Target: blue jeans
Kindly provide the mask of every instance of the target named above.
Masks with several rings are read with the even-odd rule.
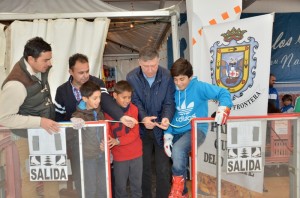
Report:
[[[173,162],[172,169],[172,174],[175,176],[183,176],[184,179],[186,179],[187,173],[187,167],[189,154],[191,150],[191,133],[192,132],[188,131],[187,132],[179,134],[174,134],[173,141],[172,155],[171,156]],[[206,136],[203,132],[198,130],[197,139],[197,145],[200,146],[204,141]],[[187,193],[186,182],[185,182],[183,194]]]
[[[105,159],[103,155],[101,158],[93,159],[84,159],[84,181],[85,189],[81,189],[86,191],[85,192],[85,196],[86,198],[90,198],[107,197],[106,188],[108,184],[106,183],[105,166]]]

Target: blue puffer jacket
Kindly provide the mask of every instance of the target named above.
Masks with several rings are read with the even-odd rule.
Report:
[[[175,110],[175,104],[174,100],[175,86],[172,78],[168,70],[159,66],[156,76],[155,80],[150,88],[149,84],[145,78],[140,67],[138,67],[131,71],[127,76],[127,80],[134,89],[132,97],[132,103],[138,107],[139,113],[139,121],[143,120],[144,117],[151,116],[157,116],[157,121],[160,122],[162,118],[166,117],[171,121],[173,117]],[[161,128],[155,127],[153,130],[157,143],[163,148],[163,132]],[[142,123],[140,126],[140,134],[142,138],[146,129]]]

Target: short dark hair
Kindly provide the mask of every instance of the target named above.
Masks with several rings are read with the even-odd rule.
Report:
[[[172,78],[180,75],[185,75],[189,77],[189,78],[193,76],[193,69],[191,64],[188,60],[183,58],[180,58],[174,62],[170,70]]]
[[[283,94],[282,101],[282,102],[287,101],[291,101],[292,103],[293,100],[291,95],[289,94],[285,94],[284,96]]]
[[[42,52],[52,51],[52,49],[49,43],[45,42],[41,37],[35,37],[27,41],[25,46],[24,47],[23,56],[27,62],[28,60],[28,56],[32,56],[34,58],[38,58]]]
[[[80,90],[82,97],[87,97],[87,98],[91,96],[95,91],[100,91],[100,86],[96,84],[92,81],[88,80],[90,81],[85,82],[80,88]]]
[[[154,47],[150,46],[146,46],[142,48],[139,52],[139,59],[144,60],[142,61],[146,61],[151,60],[155,58],[159,58],[159,54],[157,50]]]
[[[114,91],[116,94],[120,94],[124,92],[124,91],[133,92],[133,88],[131,86],[127,81],[123,80],[122,80],[118,82],[117,82],[114,87]]]
[[[71,69],[76,65],[74,64],[78,61],[82,63],[84,63],[88,62],[88,57],[86,55],[78,53],[77,53],[73,55],[69,58],[69,69]]]

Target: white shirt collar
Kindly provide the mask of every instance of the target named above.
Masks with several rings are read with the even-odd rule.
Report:
[[[24,62],[26,66],[27,71],[31,74],[29,75],[36,76],[40,81],[41,79],[41,73],[39,72],[34,72],[32,68],[26,60],[24,58]]]

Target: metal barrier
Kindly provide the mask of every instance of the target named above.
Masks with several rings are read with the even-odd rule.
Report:
[[[81,175],[79,182],[77,182],[77,186],[81,184],[81,198],[86,197],[85,190],[87,186],[84,181],[85,174],[83,166],[88,164],[88,160],[94,160],[93,156],[84,157],[82,149],[82,136],[88,133],[100,132],[102,141],[103,138],[105,145],[105,150],[95,159],[99,162],[102,169],[94,173],[89,173],[95,175],[99,172],[103,173],[100,183],[96,189],[103,189],[103,193],[100,197],[112,197],[110,169],[110,152],[106,144],[107,140],[107,123],[103,121],[98,122],[86,122],[85,127],[79,130],[74,130],[71,123],[61,123],[61,131],[57,134],[50,135],[44,129],[9,129],[0,127],[0,198],[9,197],[36,197],[40,196],[47,197],[80,197],[73,187],[75,182],[70,182],[71,171],[75,174],[70,168],[69,157],[70,159],[70,148],[74,149],[74,142],[79,148],[78,153],[80,168],[80,174],[78,169],[77,175]],[[20,137],[20,133],[22,135],[26,134],[27,137]],[[65,143],[68,142],[69,146]]]
[[[300,197],[300,164],[299,159],[300,149],[299,145],[300,141],[300,114],[276,114],[267,116],[230,117],[227,125],[221,127],[214,124],[213,119],[208,118],[204,119],[197,118],[192,120],[192,151],[191,155],[192,163],[191,171],[192,187],[192,197],[272,197],[273,193],[273,189],[267,183],[270,178],[280,178],[284,176],[284,181],[280,183],[283,187],[280,192],[280,197]],[[0,197],[20,197],[23,192],[28,193],[34,193],[38,195],[42,195],[46,192],[52,191],[62,197],[61,190],[69,185],[63,174],[60,178],[52,170],[52,177],[55,181],[49,181],[50,176],[45,176],[48,172],[42,169],[38,169],[39,162],[43,161],[45,165],[54,160],[58,163],[62,158],[63,154],[56,154],[55,157],[32,157],[24,150],[29,150],[28,143],[28,138],[21,138],[12,133],[13,129],[0,128]],[[57,149],[62,150],[64,146],[57,142],[61,137],[53,135],[40,143],[39,138],[34,135],[29,138],[32,143],[32,149],[36,150],[52,142]],[[105,176],[103,179],[106,185],[106,197],[112,197],[110,171],[110,157],[107,146],[104,153],[105,163]],[[78,146],[82,147],[81,135],[89,131],[87,129],[98,128],[102,128],[104,142],[107,142],[107,136],[106,132],[107,122],[88,122],[84,129],[78,130],[79,142]],[[205,141],[200,147],[197,144],[197,130],[197,125],[205,123],[208,127],[208,133]],[[75,132],[69,123],[62,123],[62,131],[67,132],[66,139],[68,139],[68,133],[71,131]],[[30,184],[34,184],[34,191],[28,192],[23,183],[26,179]],[[30,181],[30,170],[39,170],[34,172],[34,181]],[[82,189],[84,189],[84,171],[81,172],[81,181]],[[82,171],[84,161],[80,151],[80,161]],[[40,133],[48,133],[40,129],[31,129]],[[64,182],[56,182],[62,178]],[[83,191],[82,197],[86,196]],[[34,167],[29,166],[30,162]],[[243,133],[243,137],[238,136]],[[286,186],[282,185],[286,182]]]
[[[227,125],[221,126],[215,125],[214,120],[210,118],[196,118],[192,120],[192,187],[192,197],[229,197],[290,197],[295,198],[300,197],[300,164],[299,160],[300,148],[300,114],[271,114],[267,116],[257,116],[229,117]],[[205,124],[209,127],[206,139],[202,145],[197,146],[197,127],[201,125]],[[273,180],[280,184],[276,186],[272,184]]]

